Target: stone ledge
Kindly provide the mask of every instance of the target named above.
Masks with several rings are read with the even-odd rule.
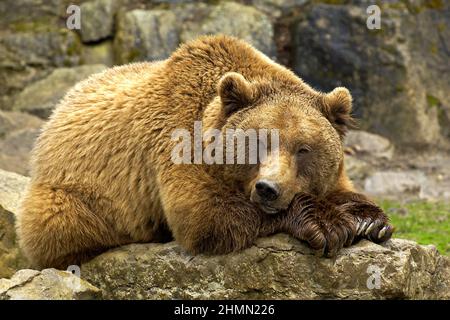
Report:
[[[82,266],[81,277],[105,291],[105,298],[114,299],[450,299],[450,260],[439,254],[434,246],[422,246],[410,241],[399,239],[390,240],[382,246],[366,241],[362,241],[356,245],[342,250],[336,258],[330,259],[316,257],[309,248],[300,242],[284,234],[279,234],[271,237],[259,239],[255,245],[241,252],[218,256],[190,256],[174,242],[163,244],[133,244],[115,249],[101,255]],[[371,270],[379,270],[380,278],[379,288],[369,289],[367,283],[375,285],[378,283],[370,281]]]

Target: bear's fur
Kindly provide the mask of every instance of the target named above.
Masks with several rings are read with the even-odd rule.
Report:
[[[21,247],[35,265],[41,267],[64,267],[69,264],[79,263],[109,248],[129,243],[168,241],[173,237],[191,253],[224,253],[250,246],[257,237],[276,232],[288,232],[300,239],[308,241],[312,247],[333,256],[342,246],[351,244],[358,236],[365,236],[377,242],[388,238],[392,231],[383,212],[363,196],[355,192],[344,171],[342,139],[351,121],[351,96],[346,88],[338,88],[327,94],[317,92],[287,69],[277,64],[243,41],[224,36],[207,36],[183,45],[167,60],[151,63],[139,63],[116,67],[92,76],[76,85],[59,104],[37,140],[32,159],[32,178],[18,217],[18,231]],[[280,128],[280,171],[273,170],[274,163],[242,165],[173,164],[170,154],[177,142],[170,139],[173,130],[183,128],[192,132],[195,120],[202,120],[204,128]],[[263,179],[275,181],[280,193],[279,197],[269,205],[255,193],[255,183]]]

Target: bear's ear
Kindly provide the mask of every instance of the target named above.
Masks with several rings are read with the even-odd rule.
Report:
[[[241,74],[233,72],[228,72],[219,80],[218,87],[218,94],[221,100],[224,110],[225,116],[229,116],[236,111],[246,107],[250,105],[253,99],[253,91],[251,85]]]
[[[323,95],[321,106],[321,111],[324,115],[330,122],[339,134],[341,138],[345,136],[346,132],[350,129],[355,127],[355,122],[351,115],[352,107],[352,98],[349,90],[343,87],[337,87],[329,93]]]

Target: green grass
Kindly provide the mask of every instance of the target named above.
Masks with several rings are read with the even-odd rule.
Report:
[[[392,223],[395,227],[394,237],[413,240],[421,244],[432,244],[436,246],[441,254],[450,256],[450,203],[418,201],[403,203],[387,200],[382,200],[377,202],[385,211],[388,215]]]

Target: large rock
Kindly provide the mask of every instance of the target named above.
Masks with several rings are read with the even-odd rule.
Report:
[[[389,140],[381,136],[367,132],[358,130],[352,130],[347,133],[345,139],[345,143],[346,147],[350,148],[357,154],[363,156],[369,156],[372,158],[378,158],[391,159],[393,155],[394,151],[394,147]]]
[[[255,7],[271,17],[275,18],[279,18],[290,13],[294,9],[302,6],[309,2],[309,0],[257,0],[252,3]]]
[[[83,3],[80,6],[82,16],[81,21],[81,27],[80,31],[82,42],[92,42],[101,40],[112,36],[114,29],[114,18],[117,8],[118,0],[95,0]]]
[[[177,18],[173,12],[162,10],[134,10],[126,13],[120,13],[118,19],[117,32],[114,45],[115,49],[115,56],[118,63],[125,63],[135,61],[150,60],[161,60],[167,58],[173,50],[175,50],[179,43],[179,36],[176,28]]]
[[[24,175],[29,175],[29,163],[30,153],[34,145],[35,140],[38,135],[43,124],[43,120],[29,114],[17,112],[6,112],[0,111],[0,169],[17,173]]]
[[[23,268],[28,267],[28,262],[21,252],[18,246],[15,230],[15,218],[20,200],[23,196],[27,184],[29,179],[16,174],[4,171],[0,169],[0,278],[11,276],[16,271]]]
[[[0,300],[76,300],[99,299],[102,297],[102,292],[98,289],[75,275],[68,272],[54,269],[45,269],[41,271],[27,269],[18,271],[11,279],[0,279]]]
[[[59,68],[54,70],[49,76],[26,87],[17,97],[14,104],[13,109],[17,111],[21,111],[30,113],[45,119],[50,115],[54,107],[70,88],[80,81],[86,78],[92,74],[100,72],[107,68],[105,65],[85,65],[73,68]]]
[[[450,298],[450,269],[449,260],[441,256],[433,246],[422,246],[410,241],[394,239],[382,246],[366,241],[345,249],[334,259],[321,258],[314,256],[310,249],[298,241],[284,234],[279,234],[271,237],[259,239],[256,245],[241,252],[218,256],[190,256],[174,242],[163,244],[135,244],[115,249],[99,256],[82,266],[81,276],[106,292],[106,298],[125,299],[323,299],[446,299]]]
[[[10,29],[0,30],[0,84],[0,109],[10,110],[12,105],[11,101],[14,96],[27,85],[46,76],[52,68],[59,67],[68,67],[80,64],[81,47],[81,43],[77,35],[63,27],[58,29],[52,25],[48,25],[43,22],[34,23],[29,22],[11,26]]]
[[[295,46],[295,71],[308,82],[324,90],[330,90],[335,87],[343,85],[350,89],[355,99],[356,114],[361,117],[363,128],[385,135],[399,145],[419,145],[443,142],[442,137],[449,137],[450,101],[450,83],[444,75],[450,73],[448,49],[450,46],[449,1],[392,1],[380,3],[381,9],[381,29],[370,30],[366,27],[368,2],[359,0],[345,1],[346,5],[313,4],[303,11],[293,31]]]
[[[0,169],[0,206],[7,210],[11,212],[16,213],[18,208],[19,203],[23,196],[25,192],[28,183],[30,179],[28,178],[12,172],[8,172]]]
[[[118,16],[117,29],[114,46],[117,63],[125,63],[133,61],[152,60],[159,60],[167,58],[177,47],[180,43],[193,39],[201,35],[222,33],[239,37],[249,42],[262,51],[272,57],[275,55],[274,33],[271,21],[268,16],[253,7],[231,2],[225,2],[214,5],[199,3],[173,4],[170,10],[155,9],[151,10],[143,10],[139,9],[126,12],[120,12]]]
[[[364,188],[367,193],[374,195],[379,195],[394,196],[400,194],[406,194],[418,196],[421,194],[422,187],[428,183],[427,177],[422,171],[414,170],[410,170],[408,171],[379,171],[368,177],[366,179],[364,183]]]
[[[258,10],[252,7],[232,2],[221,2],[219,5],[210,7],[208,14],[197,22],[193,23],[186,19],[186,22],[181,25],[182,29],[180,37],[183,42],[196,38],[200,35],[221,33],[238,37],[247,41],[266,54],[273,58],[276,53],[274,41],[274,33],[272,23],[267,16]],[[186,6],[192,10],[190,13],[182,7],[177,13],[177,17],[181,16],[185,14],[189,15],[196,14],[197,8]]]

